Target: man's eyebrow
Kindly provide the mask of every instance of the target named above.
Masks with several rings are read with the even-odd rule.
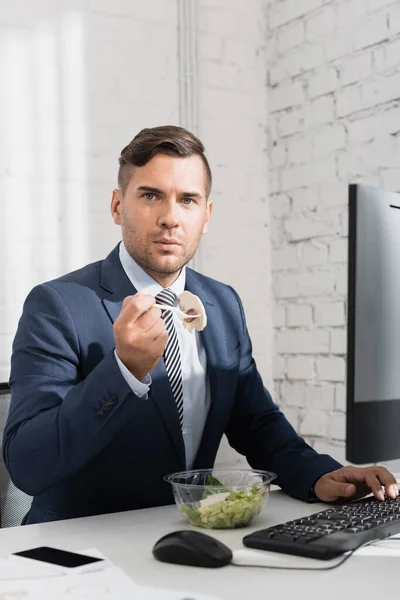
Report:
[[[164,195],[164,192],[161,190],[155,187],[147,186],[141,185],[143,186],[138,186],[137,190],[139,191],[143,191],[156,194],[163,195]]]
[[[163,191],[158,188],[150,186],[142,185],[138,186],[137,190],[139,191],[143,191],[160,195],[166,195]],[[202,194],[196,191],[185,191],[178,194],[182,197],[198,197],[198,198],[202,197]]]
[[[190,197],[202,197],[202,194],[196,191],[185,191],[180,194],[181,196]]]

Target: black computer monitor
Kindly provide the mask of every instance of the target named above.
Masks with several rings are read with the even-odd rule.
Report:
[[[356,464],[373,463],[400,458],[400,194],[377,189],[363,185],[355,184],[349,186],[349,228],[347,366],[347,407],[346,460]]]

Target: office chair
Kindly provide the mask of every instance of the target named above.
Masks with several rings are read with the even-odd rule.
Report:
[[[32,498],[14,486],[4,463],[2,454],[0,451],[0,505],[1,509],[0,516],[0,527],[3,528],[20,525],[23,518],[30,509]],[[10,403],[11,395],[9,386],[5,383],[0,383],[0,447],[1,449],[3,438],[3,432],[6,422]]]

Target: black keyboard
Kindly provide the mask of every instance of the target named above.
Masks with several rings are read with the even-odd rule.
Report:
[[[395,501],[386,497],[384,501],[379,501],[372,497],[338,506],[332,507],[307,517],[301,518],[251,533],[243,538],[243,542],[245,546],[253,548],[326,560],[336,557],[347,551],[351,551],[368,542],[379,540],[400,532],[400,495]]]

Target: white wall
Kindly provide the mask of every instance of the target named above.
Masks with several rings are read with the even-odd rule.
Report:
[[[265,12],[262,0],[252,0],[252,11],[239,0],[51,0],[15,0],[0,7],[0,199],[0,365],[0,380],[8,379],[11,345],[24,299],[32,286],[105,256],[119,240],[119,231],[109,216],[109,202],[116,183],[117,161],[120,151],[142,127],[169,123],[187,126],[203,139],[215,178],[213,196],[215,205],[212,228],[194,262],[195,268],[235,286],[243,298],[254,343],[254,353],[268,386],[272,386],[270,255],[266,143],[266,119]],[[238,459],[224,447],[219,460],[224,462]]]
[[[344,460],[345,418],[345,389],[347,262],[347,183],[362,182],[396,191],[400,189],[400,3],[395,0],[295,0],[272,0],[268,3],[269,119],[269,143],[273,254],[274,323],[276,332],[275,377],[277,384],[277,399],[294,425],[317,449],[330,452],[340,460]]]
[[[254,354],[267,383],[271,383],[272,366],[270,330],[271,326],[270,226],[268,200],[268,182],[266,137],[267,113],[265,106],[266,94],[265,18],[262,0],[251,0],[252,11],[240,0],[230,1],[201,0],[202,9],[199,15],[200,80],[199,93],[200,134],[208,149],[215,180],[213,226],[204,242],[200,257],[201,267],[205,272],[236,287],[244,301],[254,346]],[[222,5],[218,10],[214,4]]]
[[[109,201],[116,182],[117,160],[120,151],[140,128],[162,123],[178,122],[176,2],[159,0],[128,2],[124,0],[92,0],[38,1],[16,0],[11,3],[1,3],[0,16],[0,219],[2,229],[0,237],[0,380],[7,380],[11,343],[24,299],[33,284],[56,276],[106,255],[119,239],[119,232],[109,216]]]
[[[271,301],[270,230],[266,136],[267,119],[266,102],[266,27],[264,0],[251,0],[250,4],[239,0],[200,0],[198,17],[199,35],[199,133],[205,144],[211,161],[215,183],[213,195],[214,205],[213,224],[203,243],[199,259],[200,270],[235,287],[243,300],[253,347],[254,356],[266,385],[273,394],[272,365],[272,324]],[[231,461],[232,453],[225,454],[226,443],[222,444],[219,462]]]

